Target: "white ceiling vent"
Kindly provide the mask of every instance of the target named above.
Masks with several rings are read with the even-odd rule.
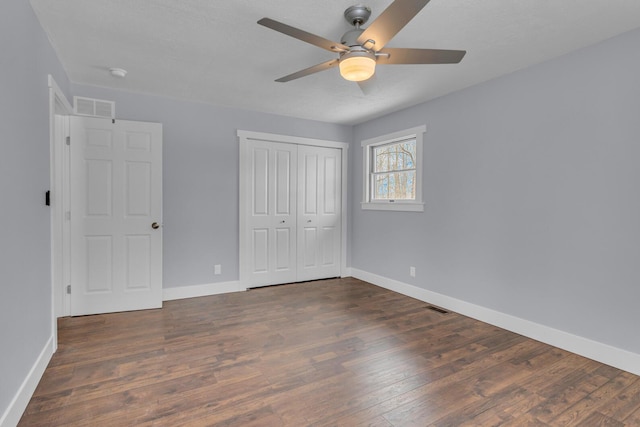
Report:
[[[78,115],[108,118],[115,119],[115,103],[116,102],[75,96],[74,99],[74,113]]]

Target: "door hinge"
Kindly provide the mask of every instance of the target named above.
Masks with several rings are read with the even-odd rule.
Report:
[[[71,294],[71,285],[67,285],[66,289],[66,293],[69,294]]]
[[[67,136],[65,139],[66,145],[70,146],[70,136]]]

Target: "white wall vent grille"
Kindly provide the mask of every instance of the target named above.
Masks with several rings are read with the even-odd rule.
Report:
[[[115,102],[111,101],[102,100],[82,97],[74,96],[74,114],[78,115],[108,118],[115,119]]]

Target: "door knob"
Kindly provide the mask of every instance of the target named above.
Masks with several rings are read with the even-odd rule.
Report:
[[[152,229],[157,229],[161,226],[156,222],[153,222],[151,225]]]

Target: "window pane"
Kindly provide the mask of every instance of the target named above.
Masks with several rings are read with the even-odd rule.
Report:
[[[374,156],[375,160],[374,165],[374,172],[384,172],[389,170],[389,158],[388,147],[381,148],[374,148]]]
[[[404,172],[397,172],[375,175],[374,186],[373,199],[378,200],[415,200],[415,171],[408,171]]]
[[[373,198],[381,200],[388,199],[388,175],[378,175],[375,177],[374,190]]]
[[[416,169],[415,157],[416,157],[416,140],[408,140],[397,143],[376,147],[373,150],[374,163],[373,172],[390,172],[399,170]]]

